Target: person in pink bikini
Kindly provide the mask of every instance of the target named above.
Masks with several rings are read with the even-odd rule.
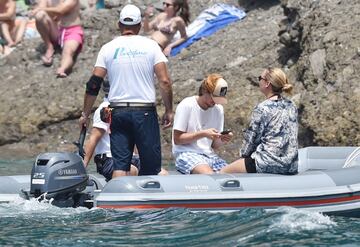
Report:
[[[78,55],[82,48],[84,40],[84,34],[80,18],[80,0],[40,0],[38,6],[32,11],[32,15],[36,18],[36,27],[45,43],[46,47],[46,52],[41,58],[45,66],[52,66],[53,58],[55,51],[55,46],[60,46],[62,50],[62,54],[60,66],[56,72],[57,77],[65,78],[71,70],[74,64],[76,56]]]
[[[165,11],[157,15],[151,22],[149,19],[153,7],[148,7],[144,14],[144,18],[143,22],[144,30],[147,33],[151,31],[155,31],[151,34],[151,38],[157,42],[162,49],[164,54],[169,57],[172,48],[182,43],[187,40],[186,25],[190,22],[189,17],[189,8],[187,0],[164,0],[163,5]],[[173,41],[174,36],[178,30],[180,33],[180,38],[175,41]]]

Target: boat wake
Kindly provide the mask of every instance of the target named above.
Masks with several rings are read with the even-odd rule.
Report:
[[[288,207],[281,207],[276,210],[276,212],[281,213],[281,218],[270,227],[273,229],[277,229],[282,231],[291,232],[306,231],[310,230],[325,229],[336,226],[336,222],[334,221],[328,216],[318,212],[313,212],[305,210]]]

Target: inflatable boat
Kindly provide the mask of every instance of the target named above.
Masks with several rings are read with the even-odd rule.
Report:
[[[173,173],[167,176],[154,176],[122,177],[113,179],[107,182],[98,175],[91,175],[87,174],[81,157],[74,153],[47,153],[39,155],[34,163],[31,175],[11,176],[0,176],[0,202],[9,202],[22,198],[28,199],[32,198],[45,199],[60,207],[75,207],[80,206],[124,210],[145,210],[171,208],[187,208],[193,211],[232,211],[247,208],[260,208],[268,210],[283,206],[287,206],[325,213],[326,214],[356,217],[360,217],[360,148],[352,147],[308,147],[299,150],[299,173],[295,175],[257,174],[244,174],[184,175]]]

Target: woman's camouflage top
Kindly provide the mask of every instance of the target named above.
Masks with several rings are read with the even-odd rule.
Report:
[[[256,106],[253,111],[249,128],[244,133],[244,139],[240,154],[241,157],[250,157],[254,159],[256,164],[256,171],[259,173],[295,174],[297,173],[298,167],[298,143],[297,139],[298,135],[298,117],[297,108],[293,102],[288,99],[279,96],[279,100],[266,100]]]

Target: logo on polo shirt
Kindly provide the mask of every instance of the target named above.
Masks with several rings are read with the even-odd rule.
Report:
[[[126,48],[127,47],[121,47],[116,49],[113,58],[114,60],[118,58],[118,56],[121,57],[129,57],[133,58],[141,56],[145,56],[146,54],[146,52],[135,49],[134,50]]]

